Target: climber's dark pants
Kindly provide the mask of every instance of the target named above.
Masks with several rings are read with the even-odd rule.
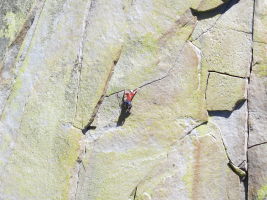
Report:
[[[123,103],[123,107],[126,111],[130,111],[130,110],[132,106],[132,105],[131,101],[124,101]]]

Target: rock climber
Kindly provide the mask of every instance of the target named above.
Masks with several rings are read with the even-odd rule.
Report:
[[[132,101],[136,93],[137,93],[137,89],[133,90],[124,90],[123,101],[123,103],[127,111],[129,112],[132,106]]]

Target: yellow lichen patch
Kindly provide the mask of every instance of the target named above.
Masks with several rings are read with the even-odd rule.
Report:
[[[75,129],[70,129],[66,134],[68,135],[64,138],[59,138],[60,140],[64,140],[64,142],[61,146],[56,148],[59,150],[58,155],[61,168],[62,171],[65,172],[65,179],[62,191],[62,199],[67,200],[71,185],[70,186],[71,170],[75,165],[79,152],[80,147],[79,142],[81,138],[81,133]]]
[[[10,103],[13,99],[13,98],[17,97],[15,96],[19,94],[18,93],[22,86],[23,82],[21,78],[17,78],[14,85],[13,86],[12,92],[10,98],[9,99]],[[14,106],[13,103],[12,105]]]
[[[0,37],[2,37],[9,38],[10,42],[10,43],[15,39],[16,35],[20,29],[23,24],[25,19],[25,15],[21,13],[19,13],[7,12],[4,18],[5,23],[6,21],[7,27],[8,28],[0,30]]]
[[[258,64],[256,68],[255,66],[255,73],[261,77],[266,77],[267,75],[267,64],[259,64],[259,66]]]
[[[208,81],[206,96],[207,102],[207,109],[210,110],[228,110],[230,111],[234,109],[237,103],[241,101],[246,99],[246,94],[247,80],[230,76],[223,74],[216,73],[212,72],[214,73],[210,73]]]
[[[143,44],[144,48],[152,52],[153,52],[157,53],[158,49],[157,40],[153,35],[152,33],[148,33],[143,37],[141,39],[141,43]]]
[[[258,199],[257,197],[257,199],[259,200],[263,200],[267,198],[267,185],[265,185],[261,187],[257,192]]]

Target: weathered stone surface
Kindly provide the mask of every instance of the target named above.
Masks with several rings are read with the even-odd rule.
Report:
[[[266,51],[267,47],[266,42],[266,31],[263,27],[267,22],[266,18],[267,0],[261,1],[256,0],[255,8],[254,25],[254,32],[253,63],[252,70],[250,80],[248,101],[249,113],[249,144],[248,157],[249,181],[248,185],[249,191],[249,199],[256,199],[263,200],[267,198],[267,174],[266,170],[267,164],[266,155],[267,147],[266,143],[267,139],[266,129],[267,131],[267,75],[266,71],[267,67],[267,55]]]
[[[13,30],[15,31],[14,35],[17,37],[10,38],[10,43],[4,48],[5,52],[3,59],[0,60],[0,72],[1,70],[0,79],[0,115],[2,115],[3,110],[6,104],[7,100],[10,95],[15,79],[19,72],[21,66],[25,59],[31,44],[32,39],[35,32],[38,21],[43,7],[45,2],[40,0],[31,5],[31,9],[24,20],[22,25],[18,27],[15,27],[19,30]],[[14,19],[15,22],[19,19]],[[4,28],[3,32],[7,31]],[[1,37],[4,38],[5,36]]]
[[[207,103],[207,109],[211,111],[218,110],[225,110],[232,111],[238,103],[246,99],[247,80],[242,78],[234,77],[228,75],[216,73],[214,72],[210,72],[208,78],[206,95]]]
[[[0,199],[67,199],[69,194],[71,171],[77,158],[79,151],[79,140],[81,137],[80,130],[73,128],[69,123],[74,117],[74,112],[75,108],[72,103],[71,109],[68,109],[69,101],[77,97],[66,91],[77,54],[82,33],[82,25],[86,8],[84,1],[51,1],[47,0],[45,5],[31,43],[31,47],[23,63],[3,113],[1,117],[0,128],[1,143],[0,148]],[[73,21],[78,22],[73,25]]]
[[[254,41],[256,42],[260,42],[267,43],[267,31],[265,27],[266,27],[267,23],[266,17],[267,15],[267,11],[266,0],[261,0],[263,1],[257,0],[255,0],[255,8],[254,25]]]
[[[227,199],[266,199],[266,133],[266,56],[266,1],[256,1],[256,12],[254,12],[254,0],[192,0],[188,1],[176,0],[146,0],[142,1],[130,0],[11,0],[0,1],[0,196],[0,200],[45,200],[49,199],[92,200],[137,200],[158,199],[166,200]],[[123,90],[139,88],[129,115],[121,110]],[[247,189],[244,180],[236,175],[240,166],[249,176]],[[247,125],[249,129],[248,169],[246,168],[247,152]],[[248,107],[245,101],[247,97],[247,84],[250,84]],[[234,169],[228,166],[229,161],[233,162]],[[252,35],[254,40],[252,49]]]
[[[267,179],[266,172],[267,160],[266,158],[267,144],[262,144],[264,145],[255,146],[251,148],[249,148],[248,153],[248,161],[249,176],[248,178],[249,182],[248,186],[249,190],[248,192],[249,196],[249,199],[254,199],[265,200],[267,197]]]
[[[204,108],[204,97],[200,90],[199,71],[198,67],[200,62],[199,52],[192,44],[186,43],[181,53],[181,58],[177,60],[168,59],[173,68],[167,76],[159,81],[150,84],[139,89],[138,94],[135,98],[132,113],[118,128],[120,111],[121,93],[118,98],[116,94],[106,98],[103,103],[100,109],[93,125],[97,127],[96,130],[89,130],[87,152],[84,162],[85,170],[82,170],[78,187],[77,198],[82,199],[90,198],[93,199],[127,199],[134,188],[141,179],[165,156],[171,145],[175,143],[178,138],[182,138],[191,129],[206,120],[206,111]],[[186,112],[180,112],[186,107]],[[177,76],[182,73],[184,76]],[[95,180],[93,183],[88,180]],[[148,102],[144,99],[150,99]],[[94,169],[98,169],[94,173]]]
[[[251,61],[252,35],[251,37],[252,28],[253,0],[242,0],[237,3],[234,1],[227,7],[222,8],[221,15],[216,15],[212,18],[209,18],[199,21],[195,30],[192,35],[191,39],[201,50],[203,54],[203,62],[202,67],[207,70],[220,72],[242,77],[247,77],[249,74],[249,70]],[[238,49],[237,51],[233,52],[233,49]]]
[[[6,49],[16,38],[17,35],[23,26],[27,18],[28,12],[29,14],[31,10],[35,5],[36,0],[2,0],[0,6],[1,11],[0,14],[0,60],[2,60]]]
[[[267,163],[265,154],[267,149],[266,140],[267,142],[267,136],[266,132],[267,128],[267,92],[267,78],[266,73],[262,70],[262,66],[266,66],[267,62],[259,62],[259,64],[254,65],[252,71],[249,89],[249,122],[250,128],[249,143],[249,147],[251,147],[248,152],[249,166],[249,195],[251,199],[267,199],[267,191],[266,187],[267,183],[267,175],[266,171]],[[261,53],[266,54],[266,51]]]
[[[242,77],[246,77],[248,75],[251,58],[251,35],[241,32],[236,31],[229,29],[225,29],[213,28],[211,31],[207,32],[204,36],[199,39],[201,43],[201,49],[203,53],[203,67],[205,67],[209,70],[228,74]],[[239,51],[233,52],[232,50],[236,48]]]
[[[112,1],[108,4],[100,1],[96,3],[92,4],[89,21],[86,34],[84,47],[83,66],[81,72],[81,77],[80,88],[78,96],[77,112],[75,121],[75,125],[82,128],[90,121],[95,106],[101,97],[106,91],[105,87],[108,86],[107,94],[126,88],[132,88],[137,87],[149,80],[159,76],[163,76],[171,67],[165,61],[166,53],[169,59],[177,59],[172,51],[182,47],[182,46],[193,30],[196,20],[189,11],[189,7],[198,3],[199,1],[195,0],[182,5],[178,2],[174,3],[158,2],[134,2],[130,10],[129,5],[124,5],[124,1]],[[114,71],[114,74],[111,79],[111,84],[108,84],[109,77]],[[92,27],[97,30],[97,34],[91,31]],[[119,62],[114,67],[114,61],[119,59]],[[102,22],[104,18],[107,24],[104,26]],[[105,43],[100,39],[105,37]],[[167,11],[169,16],[164,16]],[[154,18],[159,15],[159,19]],[[161,48],[164,44],[165,48]],[[93,80],[92,82],[87,80]]]
[[[216,27],[223,29],[229,30],[229,29],[245,33],[250,34],[252,33],[253,15],[253,7],[254,5],[253,0],[233,0],[229,5],[225,12],[222,15],[216,24]],[[252,44],[247,44],[250,45]]]
[[[210,112],[210,116],[209,120],[216,125],[219,129],[230,159],[233,163],[233,164],[237,166],[241,166],[242,168],[246,169],[247,161],[247,141],[248,137],[247,132],[247,124],[248,116],[247,103],[242,102],[237,108],[231,112],[227,111],[220,111]]]
[[[252,27],[253,19],[252,21],[253,13],[253,1],[249,0],[245,0],[239,1],[235,0],[228,3],[227,2],[227,6],[223,6],[216,12],[211,12],[209,18],[208,14],[199,14],[198,18],[200,18],[194,31],[191,37],[192,40],[196,40],[198,39],[205,34],[210,31],[214,28],[222,28],[220,29],[225,30],[229,29],[238,31],[246,33],[252,33]]]
[[[115,64],[119,58],[122,50],[122,43],[124,39],[124,34],[126,26],[125,21],[125,12],[123,9],[123,2],[119,0],[117,1],[109,1],[109,4],[105,1],[92,1],[88,12],[86,29],[84,34],[82,52],[82,56],[79,81],[79,91],[77,95],[77,110],[74,123],[77,127],[82,128],[87,125],[97,103],[105,91],[110,78],[113,72]],[[105,43],[100,39],[105,37]],[[102,24],[104,20],[106,24]],[[92,31],[93,28],[97,31]]]
[[[210,123],[207,125],[203,125],[197,128],[188,136],[181,141],[177,142],[166,155],[168,156],[156,166],[153,169],[146,177],[137,184],[136,199],[144,200],[149,199],[168,200],[172,200],[177,198],[184,199],[240,199],[239,189],[239,179],[230,169],[227,165],[228,161],[220,135],[219,130],[217,127]]]
[[[267,177],[266,168],[267,164],[266,157],[267,144],[266,143],[267,139],[267,135],[266,133],[267,127],[266,123],[267,119],[267,83],[267,76],[263,77],[257,74],[253,71],[251,77],[251,81],[249,89],[249,123],[250,127],[249,136],[249,149],[248,154],[249,166],[249,195],[251,199],[267,199],[267,191],[266,187],[267,183]],[[252,69],[256,71],[260,65],[255,65]]]
[[[258,65],[254,65],[249,88],[249,99],[250,121],[250,128],[251,126],[249,145],[254,145],[263,142],[267,141],[267,136],[265,131],[266,129],[267,111],[267,96],[266,92],[267,90],[267,77],[262,77],[262,76],[255,73],[256,72],[258,67],[261,67]]]

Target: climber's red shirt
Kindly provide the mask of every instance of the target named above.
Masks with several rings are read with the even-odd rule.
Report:
[[[131,100],[132,102],[132,100],[135,95],[137,91],[135,90],[133,91],[126,91],[124,95],[124,99],[130,102]]]

